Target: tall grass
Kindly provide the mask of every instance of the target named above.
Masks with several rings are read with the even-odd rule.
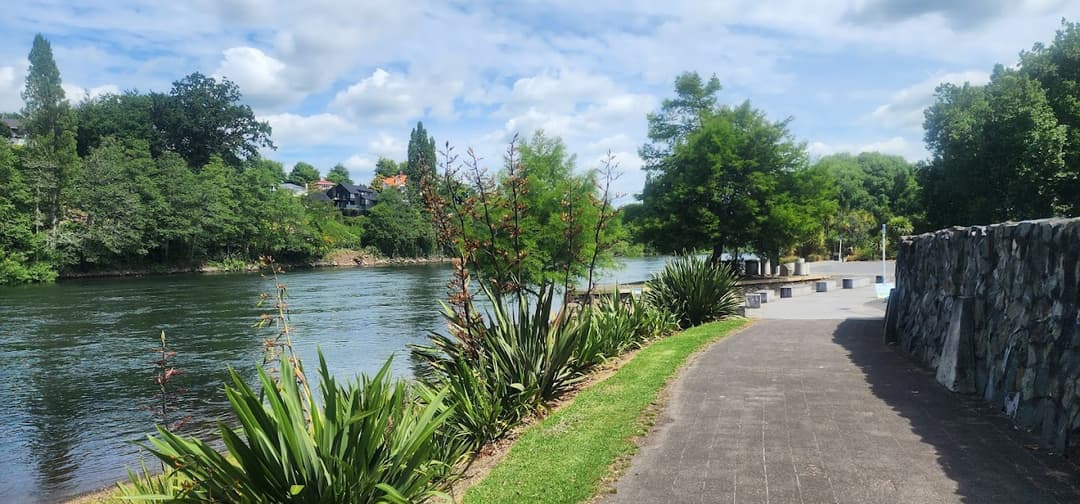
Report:
[[[674,314],[682,328],[690,327],[736,315],[742,301],[736,278],[727,264],[714,264],[701,257],[687,255],[677,257],[668,262],[663,270],[651,278],[647,283],[647,299],[655,306],[663,308]]]

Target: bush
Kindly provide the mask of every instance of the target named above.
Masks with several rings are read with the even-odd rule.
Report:
[[[617,288],[613,295],[601,297],[597,303],[584,310],[581,316],[585,318],[588,329],[586,334],[579,342],[576,352],[578,362],[587,365],[597,364],[655,338],[671,332],[678,328],[677,322],[672,314],[652,306],[643,298],[631,297],[625,300],[620,299],[620,294]]]
[[[703,258],[694,256],[680,256],[670,260],[663,270],[651,278],[647,283],[647,298],[650,303],[674,314],[681,328],[694,326],[735,315],[742,301],[735,276],[727,264],[713,265]]]
[[[529,411],[538,409],[567,390],[582,377],[574,354],[588,327],[575,317],[552,318],[553,285],[541,288],[534,301],[524,294],[518,294],[512,305],[484,288],[492,307],[486,318],[465,316],[449,308],[443,310],[450,327],[450,335],[432,334],[430,346],[412,346],[412,353],[422,364],[417,376],[429,386],[449,389],[449,402],[457,407],[450,422],[471,445],[476,446],[499,437],[515,425]]]
[[[188,502],[416,502],[440,495],[437,486],[463,452],[463,445],[449,445],[437,432],[454,410],[444,404],[445,392],[428,395],[425,403],[418,402],[412,390],[402,381],[392,382],[389,376],[389,360],[374,377],[366,376],[340,386],[330,374],[320,354],[321,406],[314,400],[302,371],[283,355],[281,362],[281,380],[276,381],[262,368],[258,369],[262,389],[260,393],[247,386],[235,371],[230,372],[234,384],[225,391],[240,427],[235,431],[222,424],[219,431],[229,455],[223,455],[205,442],[195,438],[186,438],[159,427],[158,436],[150,438],[149,451],[189,481],[177,495],[140,495],[138,499],[152,500],[173,499]],[[171,491],[176,485],[158,485],[159,489]]]

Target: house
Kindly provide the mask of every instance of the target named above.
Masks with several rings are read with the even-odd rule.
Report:
[[[331,189],[338,184],[325,179],[323,179],[316,182],[312,183],[312,185],[316,191],[327,191]]]
[[[375,205],[377,198],[377,192],[366,186],[357,184],[353,184],[339,183],[325,193],[333,202],[335,206],[341,210],[344,215],[357,215],[365,212]]]
[[[388,177],[383,179],[382,183],[384,187],[389,187],[404,188],[407,181],[407,177],[404,173],[400,173],[394,176]]]
[[[20,120],[12,118],[0,118],[0,136],[7,136],[13,145],[25,145],[26,141],[25,131]]]
[[[278,189],[288,191],[292,193],[296,196],[302,196],[308,193],[305,187],[300,185],[289,182],[286,182],[279,184]]]

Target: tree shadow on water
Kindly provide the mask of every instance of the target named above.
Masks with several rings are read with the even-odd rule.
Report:
[[[942,473],[957,484],[956,492],[961,502],[980,503],[1041,503],[1045,502],[1080,503],[1080,468],[1071,461],[1038,447],[1036,436],[1015,428],[1009,418],[979,397],[953,393],[936,382],[934,371],[881,341],[881,320],[850,319],[839,323],[832,340],[845,349],[851,362],[861,370],[873,394],[909,423],[913,433],[920,437],[922,443],[934,447]]]

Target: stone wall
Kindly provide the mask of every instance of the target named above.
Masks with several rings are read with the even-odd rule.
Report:
[[[1014,419],[1018,426],[1038,434],[1044,443],[1058,452],[1080,457],[1080,320],[1078,314],[1080,263],[1080,219],[1057,219],[949,229],[905,238],[900,246],[896,269],[896,288],[890,300],[885,323],[885,339],[937,371],[937,380],[954,392],[979,395]]]

